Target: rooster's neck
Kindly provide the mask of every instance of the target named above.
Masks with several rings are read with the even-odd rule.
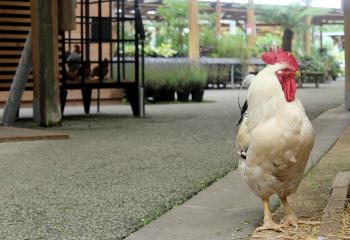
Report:
[[[249,88],[248,95],[248,122],[249,128],[254,128],[260,122],[266,121],[270,118],[276,116],[281,110],[285,108],[286,100],[279,81],[275,73],[280,69],[274,65],[269,65],[259,73],[254,80]]]

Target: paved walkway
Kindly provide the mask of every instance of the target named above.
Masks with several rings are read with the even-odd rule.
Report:
[[[250,233],[260,221],[262,216],[262,209],[260,200],[252,194],[249,188],[240,176],[238,171],[235,170],[181,206],[176,207],[155,221],[129,236],[126,240],[221,240],[246,239]],[[350,123],[350,113],[341,106],[324,113],[312,121],[314,127],[316,131],[316,141],[306,171],[315,166],[322,156],[327,152]]]
[[[158,217],[170,208],[185,201],[236,167],[238,158],[235,153],[234,145],[235,131],[234,125],[239,116],[237,101],[238,90],[206,90],[205,97],[206,102],[199,104],[179,104],[147,105],[148,118],[142,119],[132,118],[129,106],[101,106],[102,113],[82,116],[83,107],[69,107],[62,127],[51,130],[70,134],[70,140],[9,143],[0,143],[0,239],[122,239],[154,218]],[[324,111],[340,104],[343,100],[343,81],[337,81],[330,84],[321,84],[319,90],[307,85],[302,89],[298,89],[298,95],[302,100],[309,115],[312,119]],[[241,223],[243,214],[247,214],[249,222],[254,222],[260,211],[260,204],[253,205],[242,198],[242,202],[252,208],[248,211],[241,211],[242,215],[235,219]],[[223,200],[221,208],[227,214],[228,224],[236,212],[235,208]],[[239,192],[227,191],[231,198],[221,197],[230,201],[234,197],[249,196],[250,191]],[[227,186],[234,184],[239,185],[240,177],[229,173]],[[212,217],[203,218],[202,221],[215,222],[223,215],[215,215],[212,211]],[[37,126],[30,121],[22,120],[16,124],[24,127]],[[20,116],[30,116],[30,109],[22,109]],[[242,232],[251,225],[242,223]]]

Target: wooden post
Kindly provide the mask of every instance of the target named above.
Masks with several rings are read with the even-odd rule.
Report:
[[[76,0],[62,0],[58,3],[60,3],[59,14],[59,30],[62,31],[71,31],[76,30],[76,8],[77,4]]]
[[[320,49],[323,49],[323,26],[321,23],[320,28]]]
[[[311,16],[306,16],[305,19],[304,18],[306,28],[305,29],[303,39],[304,37],[304,50],[306,54],[311,54],[311,32],[310,34],[311,26]]]
[[[254,9],[254,4],[253,0],[249,0],[248,2],[247,15],[247,25],[246,29],[248,44],[248,46],[253,46],[255,45],[256,35],[255,16]]]
[[[346,0],[342,1],[344,13],[344,34],[345,56],[345,108],[349,110],[350,110],[350,1]]]
[[[221,37],[221,7],[220,0],[217,0],[216,3],[216,9],[215,7],[216,13],[216,37]]]
[[[190,28],[189,37],[189,58],[192,60],[198,60],[199,58],[199,34],[198,15],[198,5],[197,0],[188,0],[189,8],[189,30]]]
[[[304,19],[305,28],[303,33],[304,51],[307,54],[311,54],[311,19],[312,19],[311,16],[305,16]],[[310,8],[310,1],[306,1],[306,8]]]
[[[62,119],[59,95],[59,79],[58,34],[58,0],[53,0],[49,1],[45,0],[31,0],[32,20],[33,61],[33,72],[36,85],[36,93],[39,99],[40,113],[40,123],[44,126],[51,126],[60,124]]]

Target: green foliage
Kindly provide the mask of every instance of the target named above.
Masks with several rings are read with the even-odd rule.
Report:
[[[281,40],[280,36],[275,35],[270,33],[268,33],[262,36],[258,36],[256,39],[256,50],[257,54],[260,54],[269,50],[269,48],[273,47],[274,46],[281,46]]]
[[[287,6],[265,5],[258,5],[256,8],[257,16],[257,20],[270,24],[276,24],[281,25],[283,29],[288,29],[295,30],[300,29],[305,27],[304,20],[305,16],[313,16],[325,13],[330,10],[326,10],[321,8],[309,8],[302,6],[298,3],[294,3]]]
[[[240,32],[234,35],[226,33],[222,37],[218,38],[214,36],[213,37],[207,29],[203,33],[202,45],[206,46],[205,52],[209,57],[230,58],[235,58],[246,59],[254,55],[254,50],[248,47],[246,41],[246,37],[244,33]]]
[[[196,88],[204,88],[207,82],[207,73],[205,68],[198,66],[194,65],[182,64],[177,66],[179,70],[177,76],[177,83],[176,90],[183,91],[190,91]]]
[[[245,51],[247,47],[245,36],[242,34],[232,35],[228,34],[224,34],[221,38],[218,39],[216,48],[216,52],[218,57],[236,57],[240,58],[244,57],[246,51]]]
[[[228,72],[228,67],[224,65],[220,65],[215,64],[211,65],[207,65],[206,67],[207,69],[207,75],[208,73],[207,79],[208,77],[208,82],[214,84],[226,83],[229,78],[230,74],[229,70]]]
[[[176,50],[172,49],[172,46],[168,43],[163,43],[158,47],[152,48],[148,46],[145,46],[144,53],[145,51],[145,56],[158,57],[171,57],[175,55],[177,53]],[[125,56],[134,57],[135,53],[135,46],[133,45],[125,45],[124,49],[125,53]],[[117,56],[117,49],[115,49],[114,54],[114,56]],[[120,52],[122,52],[122,49],[120,49]]]
[[[172,48],[171,44],[167,43],[163,43],[158,47],[152,48],[148,46],[145,47],[145,56],[160,57],[170,57],[174,56],[177,52],[176,50],[172,49]]]
[[[171,44],[172,48],[176,51],[178,56],[187,56],[188,50],[188,0],[164,0],[162,6],[158,7],[157,14],[164,20],[161,22],[156,24],[157,31],[157,39],[156,46],[160,46],[162,43],[166,43]],[[208,20],[208,15],[206,14],[199,14],[199,20]],[[206,4],[199,4],[199,9],[206,7]]]
[[[320,61],[320,57],[315,54],[311,55],[309,55],[301,56],[299,58],[300,70],[304,71],[317,72],[324,72],[325,70],[325,69],[322,62]]]
[[[171,44],[167,43],[163,43],[158,47],[156,47],[156,53],[160,56],[166,57],[170,57],[176,54],[177,53],[176,50],[172,49],[172,48]]]
[[[304,31],[310,31],[309,26],[305,24],[305,18],[309,16],[321,15],[330,11],[322,8],[312,8],[303,6],[299,3],[295,3],[287,6],[265,5],[261,5],[256,7],[257,16],[257,20],[264,22],[268,24],[277,24],[281,26],[283,30],[289,29],[293,32],[298,33],[299,37],[293,42],[297,41],[297,45],[302,46],[302,40],[300,37]],[[285,38],[284,46],[287,47],[290,43],[286,40],[289,38]],[[304,1],[306,6],[312,2],[309,0]]]
[[[179,54],[181,56],[185,56],[187,50],[188,34],[184,31],[188,26],[188,1],[184,0],[164,0],[162,6],[158,7],[157,12],[162,19],[164,19],[162,26],[160,26],[159,31],[157,38],[157,45],[163,43],[170,43],[173,47]]]
[[[145,85],[146,89],[156,92],[163,90],[169,90],[190,91],[196,88],[204,88],[207,82],[207,69],[203,67],[190,64],[174,63],[168,63],[166,62],[162,63],[156,62],[158,63],[146,63],[145,68]],[[126,81],[132,81],[132,76],[134,76],[134,70],[131,66],[126,68]]]
[[[319,52],[315,51],[310,55],[301,56],[300,55],[298,59],[300,63],[300,69],[303,71],[321,72],[330,77],[335,78],[341,73],[341,70],[339,65],[335,57],[326,53],[326,52],[320,54]]]
[[[211,14],[206,16],[208,24],[201,26],[200,37],[201,54],[209,57],[228,58],[239,58],[243,60],[251,57],[256,55],[255,52],[256,52],[254,48],[249,48],[247,44],[246,34],[238,28],[236,34],[224,33],[221,37],[217,37],[215,31],[215,14]]]
[[[217,45],[217,38],[215,35],[215,31],[212,29],[215,29],[215,15],[213,14],[207,14],[206,16],[207,22],[205,25],[201,25],[200,28],[200,45],[201,55],[203,55],[207,56],[213,54],[215,49]]]

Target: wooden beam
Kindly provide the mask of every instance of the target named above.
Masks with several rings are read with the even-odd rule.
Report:
[[[253,0],[249,0],[248,2],[247,15],[247,25],[246,29],[247,33],[248,46],[253,46],[255,45],[256,37],[256,33],[255,18],[254,5]]]
[[[29,23],[31,22],[29,18],[19,18],[3,17],[1,15],[0,19],[0,23],[9,23],[7,22],[14,23]]]
[[[189,8],[189,30],[190,28],[189,37],[189,58],[192,60],[198,60],[199,58],[199,34],[198,15],[198,4],[197,0],[188,0]]]
[[[34,100],[33,104],[35,109],[39,108],[41,125],[48,126],[59,125],[62,119],[59,95],[59,66],[58,43],[58,0],[53,0],[49,1],[45,0],[31,0],[32,21],[33,53],[34,94]],[[33,115],[37,115],[35,111]]]
[[[221,37],[222,32],[221,31],[221,5],[220,0],[217,0],[216,3],[216,8],[215,6],[216,12],[216,37]]]
[[[10,1],[0,1],[0,6],[16,6],[25,7],[29,7],[30,5],[30,3],[28,2],[11,1]]]
[[[346,109],[350,110],[350,1],[346,0],[342,1],[344,13],[344,32],[345,58],[345,105]]]

